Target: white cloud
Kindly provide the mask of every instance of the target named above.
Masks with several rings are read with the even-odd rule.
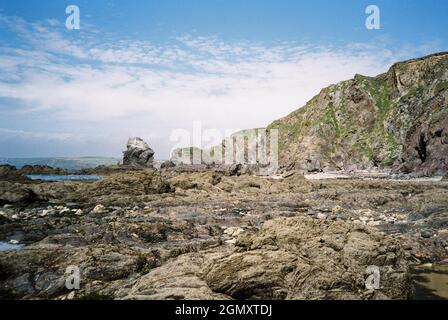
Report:
[[[91,28],[75,37],[73,33],[67,34],[55,20],[44,23],[27,23],[23,19],[0,16],[0,24],[13,29],[24,46],[17,48],[11,45],[0,47],[0,97],[21,101],[21,111],[30,115],[48,112],[54,122],[69,123],[74,132],[65,139],[75,141],[75,136],[83,138],[95,126],[118,143],[122,143],[130,133],[147,138],[162,158],[167,158],[170,147],[169,132],[177,128],[190,129],[194,120],[202,120],[205,126],[223,130],[265,126],[272,121],[302,106],[325,86],[350,78],[356,73],[374,75],[386,71],[387,67],[403,54],[387,50],[387,44],[351,44],[345,47],[313,46],[294,43],[283,43],[272,45],[246,42],[226,43],[215,37],[202,37],[182,36],[164,44],[156,44],[146,41],[118,40],[105,36],[98,41],[98,31]],[[407,55],[426,53],[435,47],[431,45],[413,50],[407,49]],[[30,128],[20,128],[27,132],[34,130]]]

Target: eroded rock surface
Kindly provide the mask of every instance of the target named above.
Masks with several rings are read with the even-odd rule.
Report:
[[[330,86],[324,89],[303,107],[269,125],[267,129],[278,129],[280,164],[284,169],[305,171],[358,170],[377,168],[386,168],[419,175],[442,175],[447,173],[448,135],[447,129],[448,119],[448,53],[440,53],[429,56],[398,63],[392,66],[388,72],[374,77],[369,77],[358,75],[353,79]]]
[[[297,174],[280,179],[244,175],[234,176],[212,170],[197,172],[158,171],[147,169],[113,173],[102,181],[34,182],[16,182],[17,187],[31,189],[37,198],[30,202],[7,203],[0,211],[0,241],[26,245],[21,250],[0,251],[0,295],[4,297],[67,299],[102,298],[125,299],[241,299],[255,298],[276,299],[387,299],[406,299],[410,293],[407,265],[441,261],[448,258],[448,191],[446,182],[410,182],[347,180],[309,181]],[[74,293],[65,289],[62,280],[69,264],[80,267],[83,282],[80,290]],[[371,264],[380,267],[382,278],[382,290],[365,290],[366,269]]]
[[[133,166],[152,167],[154,159],[154,152],[144,140],[138,137],[129,138],[127,145],[127,150],[123,152],[123,164],[126,165]]]
[[[407,299],[411,292],[411,284],[404,253],[397,242],[367,228],[340,221],[335,222],[302,217],[298,218],[284,218],[265,222],[260,231],[254,234],[240,236],[236,244],[238,251],[209,265],[205,280],[214,291],[228,294],[235,299],[352,299],[375,298],[375,293],[367,290],[365,284],[365,274],[368,266],[373,265],[379,268],[381,276],[381,289],[376,292],[376,298]]]

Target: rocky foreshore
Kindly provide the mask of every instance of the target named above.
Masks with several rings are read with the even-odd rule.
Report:
[[[89,171],[96,174],[101,171],[105,178],[98,181],[72,181],[46,182],[26,179],[26,174],[57,172],[50,168],[23,168],[19,170],[9,166],[0,166],[0,241],[24,246],[15,250],[0,251],[0,297],[23,299],[406,299],[412,297],[414,288],[410,271],[412,265],[442,262],[448,258],[448,187],[445,181],[336,180],[307,180],[298,173],[277,179],[253,176],[236,168],[195,168],[166,166],[160,170],[122,166],[97,168]],[[81,273],[80,290],[70,291],[65,286],[67,266],[77,266]],[[376,290],[366,288],[367,266],[379,267],[381,278],[380,288]]]

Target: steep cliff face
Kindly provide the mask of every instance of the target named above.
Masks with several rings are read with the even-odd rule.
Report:
[[[436,174],[446,174],[448,170],[448,53],[441,53],[417,59],[394,64],[387,73],[372,77],[356,75],[354,79],[342,82],[324,89],[303,107],[269,125],[267,129],[279,129],[279,160],[281,168],[307,171],[348,170],[382,168],[390,168],[397,171],[431,175]]]

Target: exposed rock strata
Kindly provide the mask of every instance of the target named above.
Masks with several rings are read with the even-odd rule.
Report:
[[[414,175],[447,175],[448,168],[448,53],[441,53],[394,64],[386,73],[373,77],[357,75],[352,79],[325,88],[304,106],[281,119],[275,121],[267,126],[266,131],[278,130],[278,150],[280,171],[315,172],[341,170],[349,171],[360,170],[392,170],[398,173],[410,173]],[[248,137],[247,132],[263,132],[264,129],[242,130],[224,140],[222,144],[208,149],[188,148],[175,150],[172,160],[176,163],[188,163],[221,165],[224,161],[214,161],[211,155],[226,151],[225,142],[231,141],[240,155],[233,159],[235,163],[248,164],[245,154],[262,142],[259,137],[246,147],[243,137]]]

